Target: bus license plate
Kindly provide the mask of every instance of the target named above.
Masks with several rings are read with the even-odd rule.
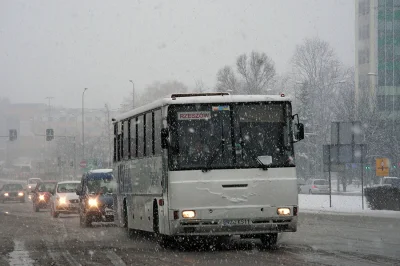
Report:
[[[223,220],[223,224],[228,226],[237,225],[245,225],[249,224],[249,220],[243,219],[239,219],[241,220]]]

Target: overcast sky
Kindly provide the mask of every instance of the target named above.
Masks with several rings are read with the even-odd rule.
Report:
[[[101,108],[106,102],[116,109],[133,88],[129,80],[133,79],[138,92],[154,81],[178,80],[191,87],[199,78],[208,86],[214,86],[217,69],[227,64],[233,64],[237,55],[254,50],[265,52],[275,61],[279,74],[290,70],[289,61],[297,44],[307,37],[318,36],[331,44],[342,61],[349,66],[354,65],[354,0],[226,0],[222,1],[190,0],[171,1],[127,0],[110,1],[102,0],[36,1],[0,0],[0,97],[8,97],[13,102],[46,102],[45,97],[50,96],[54,97],[52,104],[68,107],[80,107],[83,88],[88,87],[85,98],[86,107]]]

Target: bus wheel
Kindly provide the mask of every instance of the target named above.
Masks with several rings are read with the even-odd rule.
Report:
[[[153,230],[156,236],[159,235],[160,232],[159,227],[159,214],[157,202],[155,199],[153,202]]]
[[[127,206],[126,199],[124,199],[123,202],[123,227],[126,228],[128,227],[128,219]]]
[[[278,235],[277,233],[272,233],[270,234],[265,234],[260,237],[262,243],[264,247],[269,249],[274,248],[276,248],[277,243]]]

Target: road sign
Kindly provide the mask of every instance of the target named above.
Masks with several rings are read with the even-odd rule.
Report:
[[[381,177],[385,176],[389,176],[390,164],[390,162],[388,158],[377,158],[376,161],[376,176],[381,176]]]
[[[80,167],[82,168],[86,168],[87,166],[87,161],[86,160],[82,160],[80,163]]]
[[[46,129],[46,141],[50,141],[54,139],[54,130],[52,129]]]

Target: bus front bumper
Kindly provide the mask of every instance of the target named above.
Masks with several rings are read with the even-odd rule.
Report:
[[[205,220],[201,219],[195,220],[186,220],[174,221],[173,231],[172,235],[208,235],[206,236],[214,235],[218,236],[227,235],[239,235],[243,236],[248,235],[253,235],[270,233],[293,232],[297,232],[297,216],[290,216],[292,217],[278,218],[275,217],[271,218],[229,220]]]

